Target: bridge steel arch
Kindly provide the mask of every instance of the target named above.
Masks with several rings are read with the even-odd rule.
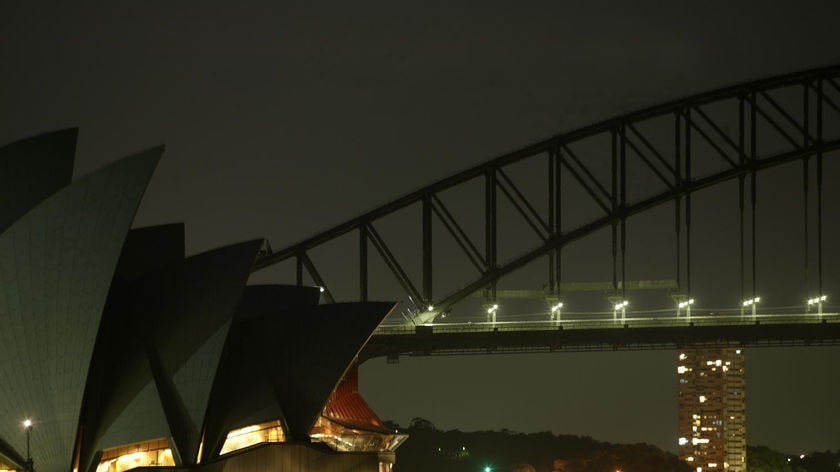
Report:
[[[739,197],[742,296],[745,289],[745,252],[752,248],[752,275],[755,271],[755,201],[757,173],[793,161],[802,162],[805,202],[805,227],[816,226],[817,275],[814,290],[822,291],[823,162],[826,154],[840,148],[840,64],[735,85],[658,105],[557,135],[454,174],[282,250],[264,249],[254,265],[253,272],[292,259],[296,265],[295,283],[304,284],[304,273],[324,289],[325,300],[333,301],[334,287],[324,279],[309,253],[339,238],[357,234],[358,301],[366,301],[369,293],[369,263],[373,247],[394,278],[422,312],[432,306],[428,320],[482,289],[488,301],[495,299],[498,279],[542,257],[549,258],[545,282],[549,295],[560,290],[560,250],[572,242],[605,228],[612,231],[613,288],[619,291],[624,285],[625,225],[627,218],[667,202],[673,202],[676,238],[691,243],[691,197],[696,191],[733,180],[738,181]],[[443,296],[433,293],[435,275],[433,225],[443,228],[478,274]],[[377,224],[391,215],[419,205],[419,236],[420,274],[410,274],[405,262],[390,249],[391,242],[377,230]],[[445,203],[444,193],[479,180],[483,188],[483,202],[476,213],[483,215],[483,245],[470,236]],[[500,261],[498,207],[504,199],[521,217],[539,241],[516,256]],[[531,160],[541,160],[547,181],[546,201],[535,202],[509,174],[510,165]],[[575,181],[597,210],[596,216],[584,223],[564,228],[566,212],[561,187],[563,179]],[[682,255],[677,248],[676,271],[680,291],[690,292],[691,260],[688,251]],[[584,157],[582,149],[600,146],[601,151]],[[816,207],[816,215],[808,216],[807,206]],[[640,185],[638,175],[646,176]]]

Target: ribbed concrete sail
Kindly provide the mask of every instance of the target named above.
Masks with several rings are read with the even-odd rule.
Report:
[[[264,361],[285,418],[288,429],[287,434],[296,441],[306,441],[311,429],[332,392],[375,329],[394,307],[393,303],[369,302],[365,303],[337,303],[300,310],[290,316],[277,317],[264,329],[249,333],[253,342],[262,354],[259,358]]]
[[[144,412],[149,416],[166,418],[164,425],[148,422],[135,424],[132,434],[145,440],[172,436],[183,461],[189,463],[195,460],[200,437],[199,433],[212,384],[229,326],[235,312],[261,241],[256,240],[225,247],[180,260],[170,261],[157,270],[135,271],[140,263],[126,263],[112,289],[99,338],[93,369],[97,374],[96,384],[91,383],[85,414],[85,425],[80,458],[82,470],[87,470],[96,451],[118,442],[114,437],[123,438],[126,419]],[[177,232],[165,237],[166,228],[146,232],[149,242],[172,240]],[[156,396],[144,395],[146,401],[138,403],[136,395],[154,385]],[[132,259],[144,251],[136,246],[125,256]],[[123,280],[141,272],[146,273],[130,283]],[[137,367],[129,369],[123,368],[125,364]],[[155,247],[148,247],[151,256]]]
[[[22,216],[41,202],[64,187],[71,183],[78,129],[68,129],[48,133],[17,141],[0,147],[0,234],[4,231]]]
[[[271,297],[271,290],[267,289],[253,295],[262,301],[247,301],[251,293],[246,291],[241,310],[249,308],[255,311],[239,314],[245,320],[234,325],[213,390],[206,429],[205,460],[219,454],[226,433],[232,429],[268,420],[281,419],[289,441],[307,442],[312,428],[332,392],[374,330],[394,307],[394,303],[343,303],[324,305],[297,303],[297,307],[288,307],[280,303],[266,303]],[[256,413],[273,412],[277,416],[257,418]],[[317,294],[317,288],[311,289],[310,294]]]
[[[271,383],[267,377],[262,363],[255,361],[258,354],[252,341],[246,338],[236,324],[229,334],[219,371],[216,376],[204,427],[205,434],[204,439],[205,443],[202,461],[218,456],[221,450],[228,432],[234,429],[278,419],[282,420],[284,416]]]
[[[184,403],[190,424],[197,433],[203,423],[212,382],[218,367],[219,358],[229,333],[230,324],[226,323],[213,334],[206,341],[184,364],[171,379]],[[197,446],[199,437],[197,435],[192,439],[196,441],[192,446]]]
[[[133,444],[153,439],[168,437],[170,433],[164,412],[160,407],[161,401],[154,383],[148,382],[123,409],[120,415],[110,427],[107,433],[102,439],[99,444],[100,449],[106,449],[124,445]],[[88,470],[95,470],[95,464]],[[155,404],[156,408],[149,407]]]
[[[197,456],[203,417],[194,423],[193,417],[206,412],[213,379],[217,370],[227,334],[249,276],[252,264],[263,241],[255,240],[212,251],[189,258],[184,266],[184,285],[176,288],[171,295],[180,301],[169,314],[162,309],[156,311],[161,316],[160,329],[156,331],[154,341],[165,378],[170,380],[172,391],[163,390],[163,383],[158,379],[158,387],[164,400],[168,419],[182,459],[186,463],[193,463]],[[190,336],[183,336],[188,331]]]
[[[132,229],[126,237],[114,277],[115,281],[132,282],[176,263],[181,263],[185,257],[185,229],[183,223],[174,223]]]
[[[102,312],[122,244],[147,184],[164,148],[159,147],[123,159],[95,172],[52,195],[20,218],[0,236],[0,349],[0,378],[7,379],[0,384],[0,437],[22,452],[27,444],[20,425],[24,418],[32,418],[35,426],[31,438],[31,448],[37,469],[43,472],[70,470],[85,383]]]
[[[227,433],[231,430],[250,425],[278,419],[285,421],[273,384],[267,373],[259,347],[248,337],[250,332],[268,329],[272,319],[317,306],[320,293],[317,287],[278,285],[258,285],[246,287],[234,320],[213,386],[204,429],[205,436],[204,459],[211,458],[219,454]]]
[[[132,284],[138,280],[177,264],[181,264],[184,258],[184,224],[170,224],[135,229],[131,230],[126,237],[102,317],[88,377],[81,422],[85,426],[79,430],[82,437],[80,457],[83,466],[92,459],[94,444],[100,439],[106,425],[113,425],[131,403],[138,403],[137,395],[146,385],[153,389],[151,369],[137,333],[141,329],[131,311]],[[119,432],[109,438],[112,444],[124,444],[118,442],[125,434]],[[160,405],[155,394],[153,405]],[[109,447],[105,441],[100,447]],[[164,418],[161,410],[157,417]],[[121,431],[119,426],[114,431]]]
[[[324,403],[376,326],[394,306],[388,302],[318,306],[318,287],[266,286],[245,287],[262,242],[256,239],[184,259],[184,225],[174,224],[128,231],[141,197],[164,149],[158,147],[123,159],[70,184],[77,131],[65,130],[0,147],[0,379],[0,463],[23,467],[27,443],[21,421],[32,418],[31,450],[37,471],[66,472],[76,465],[84,472],[96,470],[98,451],[166,438],[172,446],[176,464],[195,464],[201,438],[206,438],[204,460],[217,456],[227,430],[256,423],[280,419],[290,441],[308,442],[308,434]]]

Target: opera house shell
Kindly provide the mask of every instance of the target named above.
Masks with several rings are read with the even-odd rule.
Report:
[[[378,325],[393,308],[393,303],[350,303],[320,304],[318,287],[246,284],[262,240],[248,241],[186,257],[183,224],[131,229],[133,217],[164,148],[157,147],[124,158],[72,182],[77,131],[71,128],[0,146],[0,377],[0,470],[116,472],[147,469],[183,471],[390,471],[395,450],[406,437],[385,427],[357,392],[356,357]]]

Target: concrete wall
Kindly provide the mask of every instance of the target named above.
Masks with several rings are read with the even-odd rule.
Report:
[[[144,467],[133,469],[134,471],[159,472],[313,472],[377,472],[379,461],[378,453],[339,453],[308,444],[291,444],[273,443],[264,444],[226,455],[217,460],[192,467]]]

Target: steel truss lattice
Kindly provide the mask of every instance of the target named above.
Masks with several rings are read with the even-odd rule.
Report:
[[[285,261],[294,260],[298,285],[306,278],[323,287],[325,300],[334,301],[334,289],[310,256],[312,251],[338,238],[356,233],[359,248],[353,269],[358,275],[357,301],[366,301],[369,294],[369,263],[374,249],[404,292],[420,307],[432,307],[442,313],[472,294],[483,291],[488,300],[494,300],[499,279],[539,258],[548,258],[545,283],[549,295],[560,287],[560,251],[571,243],[606,227],[612,234],[613,288],[625,287],[626,219],[667,202],[674,204],[674,227],[679,243],[675,257],[677,282],[683,292],[691,292],[691,252],[679,248],[691,246],[692,195],[697,191],[732,180],[739,182],[741,295],[755,293],[755,213],[757,173],[792,161],[802,161],[806,227],[816,226],[816,290],[822,292],[823,155],[840,147],[840,66],[831,66],[737,85],[681,99],[557,135],[443,179],[280,251],[265,250],[254,264],[254,271]],[[419,276],[406,269],[406,262],[391,250],[393,242],[377,229],[383,218],[420,206],[417,251],[421,260]],[[434,277],[446,269],[436,266],[433,254],[437,242],[433,228],[443,228],[477,274],[444,295],[433,293]],[[538,241],[511,259],[499,257],[499,206],[501,201],[514,208]],[[476,180],[483,186],[483,203],[473,213],[483,216],[483,241],[470,234],[442,195]],[[508,171],[513,164],[535,159],[544,165],[547,190],[546,201],[535,202]],[[597,208],[596,215],[585,223],[569,226],[566,222],[568,203],[563,201],[561,182],[573,180]],[[643,187],[635,183],[640,172],[648,177]],[[601,151],[587,154],[593,143],[602,143]],[[816,214],[807,214],[808,206],[816,206]]]

